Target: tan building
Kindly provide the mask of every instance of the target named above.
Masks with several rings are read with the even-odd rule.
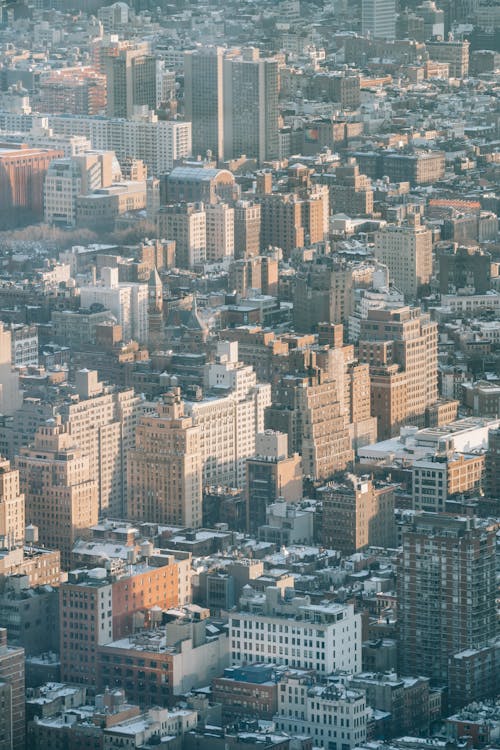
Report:
[[[259,255],[260,249],[261,208],[259,204],[241,200],[236,202],[234,209],[234,254],[236,259],[243,259],[253,257]]]
[[[207,261],[212,262],[234,257],[234,209],[221,202],[205,206],[206,222],[206,257]]]
[[[162,207],[157,215],[158,236],[164,237],[168,240],[174,240],[176,248],[175,255],[176,266],[180,268],[193,268],[196,264],[203,263],[206,258],[206,214],[203,203],[182,203]]]
[[[36,432],[33,448],[23,448],[17,460],[21,482],[21,486],[26,498],[26,515],[28,520],[39,527],[42,544],[60,550],[62,567],[67,567],[70,562],[71,550],[76,539],[88,532],[89,527],[98,521],[98,485],[89,456],[78,448],[74,439],[60,422],[54,421]]]
[[[358,477],[348,473],[342,482],[329,482],[327,486],[320,489],[323,509],[322,516],[322,540],[325,547],[341,551],[343,555],[350,555],[369,546],[392,547],[396,545],[396,530],[394,518],[394,493],[395,485],[377,484],[367,477]]]
[[[437,324],[431,321],[428,313],[421,313],[419,308],[402,307],[390,310],[369,310],[367,319],[361,321],[361,332],[359,346],[360,361],[370,364],[372,415],[378,418],[378,440],[398,434],[400,427],[406,424],[414,424],[421,427],[425,425],[426,409],[438,400],[437,378]]]
[[[355,159],[351,158],[346,164],[335,169],[335,181],[330,187],[330,199],[332,212],[335,214],[340,213],[345,213],[349,216],[357,216],[370,215],[373,211],[373,192],[370,178],[365,175],[360,173],[359,167],[356,163]]]
[[[288,258],[294,249],[304,247],[306,232],[303,222],[303,207],[302,202],[296,194],[290,193],[288,194],[275,194],[265,195],[261,201],[261,247],[264,249],[270,246],[281,248]]]
[[[10,462],[0,458],[0,547],[7,549],[22,547],[24,543],[25,525],[25,516],[24,495],[20,492],[19,471],[11,467]]]
[[[254,532],[262,525],[266,523],[266,508],[280,498],[292,503],[300,501],[303,495],[302,478],[302,464],[301,457],[296,453],[290,456],[288,452],[288,438],[286,434],[267,430],[266,432],[257,434],[255,444],[255,457],[249,458],[246,465],[246,490],[247,528],[250,532]]]
[[[451,41],[427,41],[425,45],[431,60],[449,64],[449,73],[451,77],[464,78],[467,76],[469,67],[469,41],[464,41],[455,40]]]
[[[156,107],[156,73],[157,61],[155,57],[149,54],[149,42],[140,42],[133,44],[128,41],[121,41],[106,48],[101,52],[101,60],[107,83],[107,117],[131,118],[134,113],[134,106],[144,106],[153,111]]]
[[[1,746],[7,750],[25,750],[25,653],[23,648],[10,647],[7,643],[7,629],[0,627],[0,730],[3,726],[4,733],[0,737]]]
[[[412,466],[412,481],[413,509],[438,513],[446,511],[446,502],[461,499],[465,497],[478,497],[485,483],[486,462],[486,454],[467,454],[450,453],[439,454],[415,461]]]
[[[421,225],[419,215],[413,215],[408,225],[394,226],[387,226],[375,234],[375,258],[388,267],[391,279],[398,290],[402,292],[406,298],[416,299],[420,285],[429,284],[432,273],[432,231]]]
[[[60,68],[43,73],[40,77],[39,98],[39,111],[44,112],[80,115],[98,115],[103,113],[106,107],[106,99],[107,85],[106,76],[98,72],[91,67],[72,67],[68,68]]]
[[[128,516],[134,519],[193,527],[200,527],[202,519],[202,456],[200,444],[200,427],[194,425],[192,417],[184,414],[184,404],[180,396],[180,389],[175,389],[165,394],[163,403],[158,404],[156,415],[142,417],[137,428],[136,447],[128,453]]]
[[[76,372],[76,387],[78,398],[64,403],[59,409],[62,419],[74,441],[90,459],[98,481],[99,509],[100,513],[121,517],[126,506],[127,491],[126,482],[126,464],[128,452],[135,444],[135,431],[141,408],[141,400],[132,389],[118,390],[99,382],[97,371],[83,369]]]

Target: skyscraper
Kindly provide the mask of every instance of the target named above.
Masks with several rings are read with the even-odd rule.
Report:
[[[59,422],[55,421],[39,429],[32,448],[23,448],[17,462],[20,472],[21,486],[26,498],[26,513],[29,521],[39,527],[41,540],[44,545],[61,550],[61,564],[67,568],[70,563],[70,557],[73,544],[78,536],[85,533],[98,519],[98,484],[93,475],[90,459],[75,443],[74,439],[67,431],[66,427]]]
[[[202,461],[200,445],[200,428],[193,425],[193,418],[184,414],[184,404],[180,396],[180,389],[176,388],[165,394],[163,402],[158,404],[156,414],[142,417],[137,428],[136,448],[129,452],[128,467],[128,515],[132,518],[148,521],[194,527],[200,526],[202,518]]]
[[[112,117],[130,118],[133,114],[135,106],[141,106],[145,105],[152,110],[156,108],[156,70],[157,62],[155,57],[149,54],[149,45],[146,41],[132,46],[123,42],[117,47],[113,46],[107,49],[104,59],[104,68],[107,79],[107,116]]]
[[[362,32],[363,36],[370,36],[374,38],[389,39],[395,39],[397,13],[395,0],[362,0]]]
[[[192,147],[193,155],[204,155],[209,149],[215,158],[222,159],[224,155],[224,121],[223,98],[223,59],[224,51],[221,47],[208,46],[185,52],[184,65],[184,83],[185,119],[192,122]]]
[[[389,268],[390,276],[396,287],[408,298],[415,299],[418,293],[419,286],[429,282],[432,274],[432,231],[421,225],[419,215],[413,215],[407,225],[395,226],[387,226],[375,234],[375,257]]]
[[[446,685],[448,680],[449,659],[461,651],[486,645],[496,633],[495,529],[474,518],[449,516],[444,514],[418,513],[403,534],[403,544],[398,567],[399,671],[404,675],[426,675],[437,685]]]
[[[239,157],[243,154],[260,162],[278,157],[278,99],[279,87],[278,62],[276,58],[261,59],[258,48],[246,48],[240,57],[227,56],[224,62],[224,154],[226,159]]]

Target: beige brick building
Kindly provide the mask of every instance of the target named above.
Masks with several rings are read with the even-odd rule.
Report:
[[[405,297],[413,299],[417,297],[418,290],[421,285],[429,283],[432,273],[432,231],[421,225],[419,216],[413,216],[409,225],[393,226],[388,226],[375,234],[375,258],[388,267],[391,279],[399,291],[403,293]]]

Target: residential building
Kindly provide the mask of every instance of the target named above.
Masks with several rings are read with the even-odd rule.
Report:
[[[150,544],[147,550],[148,555],[131,564],[117,560],[110,570],[99,567],[87,571],[79,570],[70,572],[67,580],[59,588],[61,680],[95,687],[97,679],[98,647],[132,634],[137,623],[144,623],[152,607],[166,609],[178,606],[179,570],[173,554],[164,554],[154,550]]]
[[[74,438],[60,421],[39,428],[32,448],[23,448],[16,462],[19,469],[20,483],[26,499],[26,517],[39,528],[41,541],[48,547],[60,550],[62,566],[68,568],[70,561],[71,550],[77,537],[86,533],[91,525],[97,523],[99,508],[98,483],[93,474],[89,455],[84,453],[78,446]]]
[[[495,528],[477,519],[430,513],[417,513],[403,533],[403,545],[398,567],[398,615],[400,672],[404,675],[426,674],[434,685],[447,685],[449,676],[449,660],[463,650],[485,646],[497,633],[495,602]]]
[[[399,433],[400,426],[407,424],[424,425],[426,408],[437,402],[437,324],[431,321],[429,315],[421,312],[419,308],[402,307],[397,309],[369,310],[367,318],[361,321],[359,352],[360,360],[370,365],[372,415],[378,418],[378,439],[384,439]]]
[[[302,466],[301,457],[296,453],[290,456],[288,450],[288,438],[286,434],[269,430],[257,434],[255,440],[255,456],[248,458],[246,464],[246,488],[247,530],[254,532],[266,522],[266,512],[268,507],[280,498],[289,503],[297,502],[302,499],[303,490],[302,485]]]
[[[292,668],[313,670],[324,677],[336,670],[343,670],[355,673],[361,670],[361,616],[354,613],[353,604],[343,605],[331,602],[317,605],[311,603],[309,596],[288,591],[284,595],[278,587],[269,587],[261,594],[246,586],[240,601],[239,609],[229,616],[229,631],[232,661],[239,664],[267,662]]]
[[[234,256],[234,209],[224,203],[220,202],[212,205],[205,206],[206,226],[206,259],[208,262],[223,261]]]
[[[467,77],[469,65],[469,50],[470,42],[466,40],[465,41],[455,40],[435,40],[426,42],[426,48],[429,53],[430,59],[435,61],[448,63],[449,67],[450,77],[461,78]]]
[[[185,412],[185,406],[180,396],[180,389],[176,388],[165,394],[163,402],[158,404],[156,414],[144,416],[139,422],[136,433],[136,447],[128,452],[128,506],[127,513],[129,517],[140,520],[194,527],[200,526],[202,521],[202,455],[200,435],[200,427],[195,425],[193,418]]]
[[[0,728],[2,724],[5,732],[1,737],[0,741],[7,750],[25,750],[25,658],[24,649],[7,646],[7,632],[6,628],[0,628],[0,708]]]
[[[396,288],[404,294],[406,298],[413,299],[417,298],[420,287],[429,283],[432,275],[432,231],[421,225],[419,216],[415,214],[407,225],[395,226],[388,226],[375,234],[375,258],[388,267],[391,279]]]
[[[22,394],[19,387],[19,375],[14,369],[14,364],[12,356],[12,333],[0,320],[0,413],[6,415],[10,415],[16,412],[22,406]]]
[[[145,283],[119,282],[119,273],[118,268],[102,267],[101,272],[101,279],[98,283],[80,287],[81,306],[85,308],[89,308],[96,303],[101,305],[112,312],[121,328],[124,341],[128,341],[132,338],[142,344],[148,341],[148,285]]]
[[[348,474],[343,481],[330,482],[318,491],[322,502],[322,539],[325,547],[338,550],[344,555],[350,555],[369,546],[390,548],[396,546],[396,531],[394,517],[394,495],[395,485],[374,482],[367,476],[358,477]]]
[[[261,209],[260,204],[244,200],[236,201],[234,208],[234,255],[236,259],[244,259],[256,256],[260,254],[260,239]]]
[[[212,682],[212,694],[215,703],[222,703],[223,721],[228,722],[247,717],[268,720],[272,720],[277,711],[277,703],[280,674],[273,665],[256,663],[247,666],[226,668],[222,676],[216,677]]]
[[[0,547],[7,550],[23,547],[25,534],[25,498],[20,489],[19,470],[12,468],[8,460],[0,458]]]
[[[156,107],[156,92],[157,62],[155,57],[149,53],[149,42],[141,42],[133,45],[128,42],[123,42],[106,50],[103,60],[107,83],[107,115],[111,117],[128,118],[134,114],[134,107],[144,106],[153,111]]]
[[[167,239],[175,241],[175,263],[177,267],[190,269],[206,261],[207,241],[206,214],[203,203],[181,203],[179,204],[163,206],[157,214],[158,235]]]
[[[478,497],[482,492],[485,482],[485,454],[458,454],[451,451],[439,451],[441,452],[414,461],[412,467],[412,493],[413,509],[431,512],[445,512],[447,502],[455,500],[461,500],[466,497]]]
[[[278,705],[275,719],[277,727],[292,735],[306,735],[312,738],[314,746],[327,749],[335,746],[350,750],[366,740],[366,729],[369,712],[364,692],[341,684],[316,682],[310,673],[289,670],[281,680],[278,691]]]
[[[16,324],[10,324],[11,342],[11,360],[14,367],[38,366],[38,334],[36,326],[32,325]]]
[[[89,67],[76,67],[60,68],[43,73],[40,77],[39,102],[39,111],[53,114],[58,113],[80,115],[96,115],[103,114],[106,108],[107,92],[107,85],[106,76]]]

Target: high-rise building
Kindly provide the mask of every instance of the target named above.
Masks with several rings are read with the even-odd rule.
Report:
[[[11,467],[10,462],[0,458],[0,548],[9,550],[23,546],[25,531],[25,499],[20,490],[19,477],[19,471]]]
[[[467,454],[441,451],[439,453],[415,460],[412,465],[412,503],[414,509],[432,512],[443,512],[446,508],[446,503],[455,500],[460,501],[467,497],[476,497],[481,494],[485,481],[485,454]]]
[[[242,51],[242,55],[237,57],[228,54],[224,60],[223,69],[224,84],[223,88],[224,104],[224,151],[226,159],[236,158],[242,155],[264,162],[278,157],[278,105],[279,83],[278,60],[273,58],[261,59],[259,50],[255,48],[247,48]]]
[[[258,383],[253,367],[245,365],[238,360],[238,343],[222,341],[217,344],[216,361],[205,366],[205,398],[186,402],[186,411],[193,419],[193,423],[200,426],[200,443],[203,465],[203,486],[218,485],[232,487],[245,487],[246,460],[255,455],[255,446],[256,434],[264,431],[264,412],[271,402],[271,386],[266,383]]]
[[[486,455],[486,470],[485,493],[488,498],[496,502],[500,507],[500,429],[494,429],[489,431],[488,444],[488,451]]]
[[[267,432],[257,434],[255,444],[255,456],[247,460],[246,471],[246,492],[247,526],[248,530],[254,533],[262,525],[266,523],[266,511],[268,506],[280,498],[292,503],[300,501],[303,495],[302,482],[302,463],[299,454],[288,455],[288,435],[268,430]]]
[[[496,609],[495,550],[495,529],[474,518],[468,517],[455,517],[443,514],[418,513],[403,533],[402,553],[399,560],[397,581],[398,587],[399,671],[404,675],[426,675],[437,685],[447,685],[450,659],[461,651],[486,645],[497,633]]]
[[[400,427],[406,423],[424,427],[426,408],[433,405],[438,399],[437,378],[437,324],[431,321],[429,315],[421,312],[419,308],[402,307],[397,309],[369,310],[367,318],[362,320],[359,347],[360,360],[370,365],[372,415],[378,419],[378,439],[384,439],[399,433]]]
[[[206,221],[206,255],[207,261],[218,261],[234,257],[234,209],[224,203],[220,202],[205,207]]]
[[[45,546],[61,550],[61,564],[67,568],[70,563],[71,550],[76,538],[86,533],[91,525],[97,523],[99,510],[98,497],[98,484],[91,465],[90,457],[77,447],[76,441],[59,421],[40,428],[35,436],[33,448],[23,448],[16,462],[19,469],[21,487],[26,497],[26,515],[28,520],[39,528],[40,539]]]
[[[7,329],[0,320],[0,414],[11,415],[22,406],[22,394],[19,387],[19,374],[13,369],[12,354],[12,336],[11,331]]]
[[[202,521],[202,457],[200,443],[200,427],[194,425],[192,417],[185,414],[183,401],[180,396],[180,389],[175,389],[165,394],[163,402],[157,405],[157,414],[142,417],[136,431],[136,447],[128,453],[128,516],[139,520],[193,527],[200,526]]]
[[[2,198],[0,209],[0,221],[6,227],[19,224],[19,219],[37,221],[43,217],[43,187],[45,176],[51,161],[64,155],[62,150],[34,148],[29,148],[25,143],[12,143],[0,150],[0,194]]]
[[[206,260],[206,246],[207,242],[206,231],[206,213],[203,203],[182,203],[173,205],[168,205],[161,208],[157,215],[158,236],[175,241],[175,263],[178,268],[192,268],[196,265],[202,263]]]
[[[106,76],[96,71],[91,67],[69,67],[43,72],[40,78],[39,99],[39,111],[43,112],[82,115],[102,115],[106,107],[106,97],[107,85]]]
[[[119,272],[118,268],[103,267],[101,271],[101,280],[97,283],[86,286],[82,286],[80,291],[81,305],[85,308],[90,308],[92,304],[97,303],[102,305],[113,313],[122,329],[123,341],[128,341],[132,338],[140,343],[148,342],[148,285],[143,283],[119,282]]]
[[[261,209],[260,204],[242,200],[235,203],[234,210],[234,254],[236,259],[243,259],[259,255],[260,249],[260,239]]]
[[[395,39],[396,23],[397,16],[395,0],[362,0],[362,32],[363,36],[369,36],[376,39]]]
[[[370,178],[365,175],[360,173],[360,170],[354,159],[349,159],[346,165],[336,167],[335,173],[335,181],[330,186],[330,201],[333,213],[345,213],[351,216],[356,215],[370,215],[373,211],[373,192]]]
[[[224,132],[223,73],[224,51],[221,47],[205,46],[185,53],[184,62],[184,86],[185,118],[192,123],[192,151],[194,156],[203,155],[209,150],[215,158],[224,159]]]
[[[341,551],[343,555],[350,555],[369,546],[396,547],[396,530],[394,520],[394,485],[376,483],[367,477],[358,477],[348,474],[343,481],[332,481],[319,490],[322,501],[322,539],[325,547]]]
[[[375,258],[388,267],[391,279],[398,290],[402,292],[406,298],[416,299],[420,286],[429,283],[432,273],[432,231],[421,225],[419,216],[415,214],[407,225],[395,226],[390,225],[375,234]]]
[[[133,115],[135,106],[144,106],[153,111],[156,107],[156,95],[157,59],[149,53],[149,44],[145,42],[138,43],[132,46],[129,42],[123,42],[108,48],[104,56],[104,69],[107,81],[107,113],[109,117],[129,118]]]
[[[23,648],[7,646],[7,632],[6,628],[0,628],[0,729],[4,730],[0,738],[0,746],[6,750],[25,750],[25,654]]]

